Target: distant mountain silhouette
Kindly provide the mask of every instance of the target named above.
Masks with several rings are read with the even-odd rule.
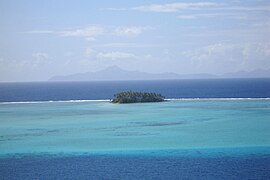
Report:
[[[257,69],[253,71],[241,71],[229,73],[224,74],[220,77],[225,78],[265,78],[270,77],[270,69],[267,70],[263,69]]]
[[[49,79],[49,81],[101,81],[124,80],[154,80],[177,79],[202,79],[225,78],[261,78],[270,77],[270,70],[266,70],[260,69],[249,72],[245,71],[234,72],[232,73],[227,73],[223,75],[213,75],[205,73],[195,74],[186,74],[182,75],[174,73],[156,73],[158,74],[135,71],[130,71],[124,70],[120,68],[117,66],[111,66],[101,71],[93,72],[81,73],[73,74],[65,76],[55,76]]]

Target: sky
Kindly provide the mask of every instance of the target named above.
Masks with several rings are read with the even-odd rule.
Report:
[[[82,0],[26,0],[22,1],[10,0],[0,0],[0,82],[45,81],[56,75],[67,75],[75,73],[94,72],[116,65],[125,70],[135,70],[152,73],[174,72],[180,74],[208,73],[213,74],[220,74],[239,71],[251,71],[257,69],[270,69],[270,0],[204,0],[187,0],[183,1],[171,0],[138,0],[134,1],[120,0],[100,0],[96,1]]]

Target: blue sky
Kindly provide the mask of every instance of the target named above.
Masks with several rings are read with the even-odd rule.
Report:
[[[45,0],[41,1],[31,0],[18,1],[12,0],[0,0],[0,81],[44,81],[55,75],[65,75],[82,72],[97,71],[115,65],[127,70],[136,70],[153,73],[172,72],[181,74],[200,73],[220,74],[224,73],[244,70],[249,71],[260,68],[265,69],[270,68],[270,2],[266,0],[238,0],[216,1],[207,0],[203,1],[139,0],[135,1],[113,0],[86,1],[78,0],[74,1],[68,0]]]

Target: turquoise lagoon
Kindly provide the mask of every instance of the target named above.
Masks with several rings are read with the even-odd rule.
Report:
[[[3,157],[21,155],[40,155],[44,154],[55,155],[108,154],[135,154],[201,156],[218,155],[230,156],[247,155],[270,155],[270,99],[183,99],[181,100],[171,100],[166,102],[158,103],[126,104],[113,104],[107,101],[44,102],[32,103],[4,103],[0,104],[0,156]]]

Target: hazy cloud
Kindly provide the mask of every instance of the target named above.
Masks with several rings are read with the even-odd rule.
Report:
[[[86,39],[87,40],[95,40],[96,37],[101,35],[105,32],[105,28],[101,26],[96,25],[92,25],[82,28],[73,29],[58,31],[54,30],[37,30],[29,31],[26,33],[35,34],[56,34],[61,36],[72,37],[82,37]]]
[[[119,27],[114,30],[114,34],[118,36],[129,37],[134,37],[139,35],[145,30],[150,29],[147,27],[138,27],[132,26],[134,27]]]
[[[177,17],[180,19],[186,19],[190,20],[190,19],[207,18],[214,18],[219,17],[235,19],[244,19],[249,17],[245,14],[235,13],[205,13],[203,14],[186,14],[178,15]]]
[[[134,54],[130,53],[122,52],[115,51],[107,53],[102,53],[102,52],[98,54],[97,53],[97,58],[100,59],[109,59],[113,60],[122,59],[134,59],[137,57]]]
[[[41,61],[39,62],[44,61],[50,59],[49,55],[46,53],[36,52],[38,53],[33,53],[32,56],[36,61]]]
[[[124,27],[107,27],[99,25],[92,25],[83,28],[79,28],[66,30],[59,31],[45,30],[35,30],[27,32],[27,33],[34,34],[49,34],[49,33],[67,37],[81,37],[91,41],[96,39],[96,37],[100,36],[105,34],[105,32],[109,32],[107,34],[124,37],[135,37],[139,35],[144,31],[153,28],[149,27],[132,26]]]
[[[207,2],[178,2],[174,3],[158,4],[153,4],[143,5],[135,7],[129,8],[105,8],[108,10],[112,10],[123,11],[132,10],[148,12],[159,12],[164,13],[179,12],[185,10],[204,10],[225,11],[270,11],[270,5],[268,4],[261,4],[266,1],[253,0],[255,1],[253,2],[260,2],[260,3],[249,5],[238,5],[242,2],[240,1],[229,1],[225,3]]]
[[[36,67],[41,65],[42,64],[49,64],[51,63],[51,59],[52,59],[47,53],[37,52],[38,53],[33,53],[32,55],[33,59],[30,61],[26,61],[22,62],[24,61],[21,62],[26,65],[27,64],[29,64],[32,68],[36,68]]]
[[[235,11],[270,11],[270,5],[266,5],[264,6],[230,6],[224,7],[214,8],[214,10],[220,10]]]
[[[100,26],[92,25],[93,26],[89,26],[85,28],[76,29],[72,30],[58,32],[61,34],[59,35],[66,36],[83,37],[87,39],[88,40],[95,40],[95,37],[100,35],[104,33],[105,29],[104,28]]]
[[[96,51],[91,48],[86,48],[85,52],[85,56],[88,57],[94,57],[96,53]]]
[[[108,43],[104,44],[97,45],[94,47],[109,48],[149,48],[158,47],[158,45],[152,44],[145,44],[129,43]]]
[[[213,44],[197,49],[189,51],[183,52],[182,54],[189,59],[195,63],[201,63],[214,62],[218,63],[219,62],[227,62],[225,63],[231,62],[235,63],[234,66],[247,66],[244,68],[251,67],[258,68],[263,67],[263,63],[269,63],[264,65],[270,65],[270,43],[247,43],[243,44],[225,43],[216,43],[218,44]],[[232,63],[231,66],[233,65]]]
[[[54,31],[48,30],[32,30],[34,31],[29,31],[25,33],[38,34],[47,34],[54,33]]]
[[[219,5],[221,3],[205,2],[196,2],[192,3],[176,3],[160,4],[156,4],[146,5],[135,7],[132,9],[140,11],[155,12],[176,12],[181,10],[190,9],[200,9],[204,7],[208,7],[215,6]]]

